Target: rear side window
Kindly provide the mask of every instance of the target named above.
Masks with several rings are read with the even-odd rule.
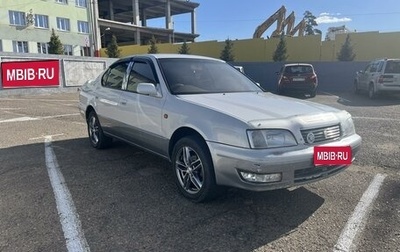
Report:
[[[385,71],[385,73],[391,73],[400,74],[400,61],[387,61]]]
[[[101,81],[102,86],[109,88],[118,89],[122,89],[122,85],[126,74],[129,63],[129,61],[124,61],[126,62],[120,62],[113,65],[109,68],[103,76],[102,79],[102,83]]]

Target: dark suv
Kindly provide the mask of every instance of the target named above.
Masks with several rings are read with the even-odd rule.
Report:
[[[355,93],[359,93],[360,90],[364,90],[368,91],[369,98],[374,98],[377,94],[385,92],[391,93],[396,92],[400,93],[400,59],[380,59],[371,61],[363,71],[358,71],[355,78],[354,83],[354,89]]]
[[[278,87],[278,94],[282,94],[290,92],[302,93],[303,94],[308,94],[312,97],[315,97],[318,84],[318,80],[317,75],[314,70],[314,68],[311,64],[299,63],[292,64],[287,64],[283,65],[281,69],[278,74],[279,74]]]

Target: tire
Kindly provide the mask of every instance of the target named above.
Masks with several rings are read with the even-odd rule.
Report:
[[[204,140],[199,137],[192,136],[188,136],[181,139],[175,144],[172,155],[172,166],[176,184],[181,194],[187,198],[194,202],[205,202],[213,199],[218,195],[217,190],[218,188],[216,184],[214,170],[209,150]]]
[[[316,95],[316,90],[312,90],[310,93],[310,98],[314,98]]]
[[[376,98],[376,92],[373,84],[372,83],[369,85],[368,92],[368,96],[371,100],[372,99]]]
[[[360,93],[360,89],[358,87],[358,82],[356,81],[354,81],[353,90],[355,94],[359,94]]]
[[[89,114],[87,121],[87,126],[89,139],[92,146],[97,149],[103,149],[109,147],[111,144],[113,139],[111,137],[105,136],[99,121],[97,115],[93,110]]]

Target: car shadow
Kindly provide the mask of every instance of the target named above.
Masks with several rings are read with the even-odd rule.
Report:
[[[348,106],[364,107],[365,106],[373,106],[377,107],[382,106],[386,106],[399,105],[400,103],[400,95],[398,94],[392,94],[388,93],[380,94],[373,99],[369,98],[367,93],[362,92],[358,94],[356,94],[352,92],[346,92],[344,93],[331,93],[333,94],[337,96],[338,96],[338,98],[337,102],[343,105]]]
[[[115,142],[111,148],[104,150],[94,150],[86,138],[52,142],[52,147],[79,215],[88,243],[92,251],[250,251],[254,250],[296,230],[304,222],[323,205],[324,199],[303,187],[292,190],[280,190],[265,192],[252,192],[229,188],[223,195],[211,202],[198,204],[190,202],[179,194],[174,182],[169,162],[121,142]],[[0,154],[5,164],[9,163],[9,169],[23,169],[23,162],[17,159],[16,153],[44,153],[44,144],[27,145],[1,149]],[[45,158],[41,155],[34,154],[29,159],[42,169],[41,176],[46,177]],[[37,178],[31,177],[19,183],[27,183]],[[44,207],[55,210],[55,203]],[[39,247],[41,237],[35,237]],[[29,193],[34,194],[36,188],[31,188]],[[50,190],[46,195],[54,195]],[[15,187],[21,186],[15,183]]]

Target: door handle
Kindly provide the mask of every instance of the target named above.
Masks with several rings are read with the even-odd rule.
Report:
[[[120,105],[126,105],[127,104],[127,100],[126,99],[122,99],[120,103],[122,104]]]

